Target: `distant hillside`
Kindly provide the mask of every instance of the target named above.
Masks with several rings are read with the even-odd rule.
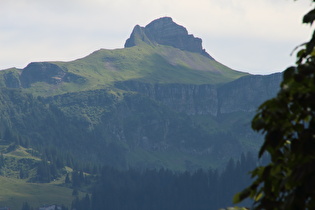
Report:
[[[237,158],[242,152],[256,151],[260,144],[260,137],[251,131],[250,122],[255,110],[260,103],[276,94],[281,78],[281,74],[262,76],[251,75],[233,70],[216,61],[203,48],[201,39],[187,33],[187,29],[173,22],[171,18],[165,17],[153,21],[144,27],[136,26],[126,42],[124,49],[109,50],[101,49],[83,58],[69,62],[33,62],[23,69],[14,68],[0,71],[0,117],[0,137],[5,140],[22,144],[26,143],[39,151],[49,147],[55,147],[59,150],[68,152],[78,160],[122,168],[134,167],[141,168],[156,168],[163,167],[175,170],[193,170],[197,168],[221,167],[231,158]]]
[[[18,209],[26,200],[37,206],[41,205],[45,202],[69,205],[79,191],[90,193],[94,177],[86,175],[97,174],[101,166],[108,166],[117,183],[121,182],[117,174],[136,175],[131,171],[138,168],[141,172],[153,170],[152,177],[165,171],[172,177],[178,177],[178,171],[188,171],[201,175],[199,169],[218,169],[214,172],[208,171],[218,178],[218,172],[230,163],[226,168],[234,169],[241,167],[230,159],[238,160],[248,152],[256,153],[260,146],[262,140],[261,136],[251,130],[251,120],[258,106],[264,101],[276,95],[282,78],[282,73],[263,76],[249,74],[233,70],[217,61],[203,49],[201,39],[187,33],[187,29],[173,22],[171,18],[165,17],[153,21],[144,27],[136,26],[125,44],[125,48],[112,50],[101,49],[83,58],[68,62],[32,62],[23,69],[12,68],[0,71],[0,190],[0,205],[7,205]],[[226,172],[217,188],[226,187],[221,192],[224,201],[230,193],[232,184],[225,180],[236,173]],[[117,188],[117,192],[125,194],[125,188]],[[132,169],[125,173],[116,170]],[[78,206],[81,202],[77,197],[75,202]],[[189,173],[183,172],[183,178]],[[213,190],[212,186],[208,186],[209,190]],[[131,196],[136,194],[130,190]],[[217,201],[216,194],[212,198]]]

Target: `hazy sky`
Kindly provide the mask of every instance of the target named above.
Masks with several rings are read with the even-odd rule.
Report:
[[[301,24],[302,16],[312,7],[309,0],[189,0],[54,0],[0,0],[0,69],[12,67],[24,68],[28,63],[35,61],[54,61],[59,60],[68,61],[83,57],[98,49],[103,48],[109,49],[122,48],[133,28],[137,24],[144,26],[156,18],[167,16],[172,17],[175,22],[186,27],[189,33],[203,39],[203,46],[210,55],[220,62],[234,69],[257,74],[267,74],[281,71],[290,65],[294,64],[295,57],[289,55],[295,46],[308,40],[311,34],[311,28]]]

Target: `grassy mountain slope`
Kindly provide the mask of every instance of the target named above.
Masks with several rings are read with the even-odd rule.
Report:
[[[152,46],[144,44],[136,47],[113,50],[99,50],[84,58],[68,63],[58,63],[58,65],[67,68],[69,72],[77,74],[86,78],[93,78],[93,84],[103,83],[107,84],[112,82],[130,80],[139,80],[143,82],[154,83],[169,83],[192,84],[216,84],[231,81],[246,74],[234,71],[214,60],[208,58],[199,54],[181,50],[168,46]]]
[[[22,203],[26,201],[34,207],[38,207],[47,204],[63,204],[66,206],[70,206],[73,198],[72,194],[72,190],[68,188],[59,186],[54,183],[41,184],[35,183],[29,183],[24,180],[19,179],[0,176],[0,188],[1,186],[0,195],[0,206],[7,206],[13,209],[21,209]]]
[[[55,62],[31,64],[23,70],[21,76],[22,84],[25,83],[27,87],[25,91],[33,94],[45,96],[87,90],[99,89],[112,86],[116,82],[131,80],[141,81],[147,83],[158,83],[195,84],[222,84],[236,79],[247,74],[235,71],[225,66],[214,60],[193,52],[184,51],[168,46],[153,46],[146,44],[141,45],[123,49],[109,50],[101,49],[84,58],[69,62]],[[53,68],[46,65],[54,66],[56,72],[45,76],[45,78],[38,78],[40,69]],[[33,78],[29,82],[26,78]],[[54,82],[44,82],[48,80]]]

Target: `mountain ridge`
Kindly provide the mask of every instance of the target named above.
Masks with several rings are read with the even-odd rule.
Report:
[[[100,89],[113,86],[115,82],[132,80],[150,83],[187,84],[223,84],[249,74],[242,72],[236,71],[220,63],[212,58],[202,47],[202,40],[188,33],[186,28],[177,24],[169,17],[164,17],[152,21],[147,26],[143,27],[136,25],[128,40],[126,40],[125,48],[112,50],[100,49],[82,58],[67,62],[32,62],[22,69],[12,69],[0,71],[0,77],[4,78],[0,81],[0,86],[12,88],[21,88],[26,92],[42,96],[48,96],[61,94],[71,92]]]
[[[178,49],[170,46],[152,46],[145,44],[144,45],[121,49],[113,50],[108,50],[102,49],[94,52],[86,57],[69,62],[33,62],[23,69],[13,69],[9,71],[0,71],[0,75],[4,78],[0,84],[3,87],[23,87],[25,92],[36,93],[43,96],[54,95],[69,92],[102,88],[112,86],[113,82],[120,81],[134,80],[151,83],[166,83],[189,84],[219,84],[228,82],[249,74],[235,71],[214,60],[194,52],[184,51]]]

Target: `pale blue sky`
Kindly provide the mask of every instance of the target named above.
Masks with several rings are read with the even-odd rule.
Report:
[[[24,68],[28,63],[35,61],[68,61],[83,57],[100,48],[113,49],[123,47],[125,41],[129,36],[133,28],[137,24],[144,26],[155,19],[164,16],[172,17],[175,22],[186,27],[190,33],[202,38],[204,47],[210,55],[220,62],[234,69],[257,74],[267,74],[284,70],[288,66],[294,64],[295,58],[289,55],[294,47],[308,39],[311,34],[311,27],[300,24],[303,14],[309,10],[311,5],[309,0],[301,0],[297,1],[289,0],[197,0],[193,1],[189,0],[104,0],[0,0],[0,70],[12,67]]]

